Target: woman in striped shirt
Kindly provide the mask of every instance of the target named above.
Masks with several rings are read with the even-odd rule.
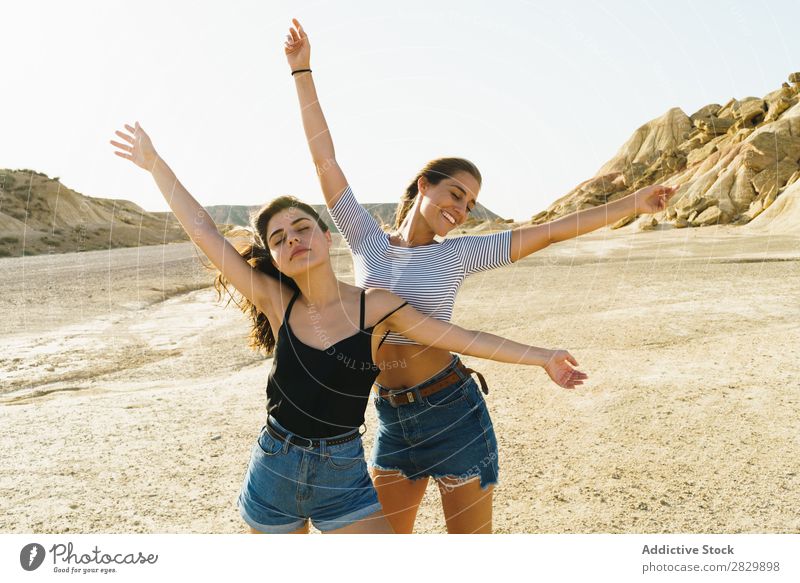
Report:
[[[220,271],[214,283],[221,298],[224,290],[251,320],[251,346],[274,356],[266,388],[268,418],[253,449],[238,502],[241,515],[253,533],[308,533],[309,520],[323,532],[354,533],[392,533],[383,513],[364,460],[360,429],[373,383],[380,371],[376,358],[382,334],[393,328],[420,342],[474,356],[541,367],[550,361],[553,351],[514,342],[492,334],[467,330],[422,314],[393,294],[383,289],[363,290],[336,279],[330,257],[331,238],[327,226],[310,206],[292,197],[278,197],[253,215],[253,242],[239,251],[219,232],[213,220],[157,153],[150,138],[138,123],[114,134],[123,141],[110,140],[117,155],[150,172],[177,219],[193,241]]]
[[[587,233],[634,213],[655,212],[664,208],[673,190],[662,186],[647,187],[623,199],[544,224],[528,226],[488,236],[468,236],[435,241],[463,223],[475,204],[481,181],[480,173],[472,163],[455,157],[431,161],[409,186],[399,206],[393,233],[387,235],[357,202],[336,160],[333,144],[316,93],[310,67],[310,43],[301,25],[295,19],[284,47],[298,93],[305,132],[329,211],[353,251],[356,282],[358,286],[390,289],[424,314],[448,321],[451,317],[456,293],[467,275],[510,264],[553,243]],[[491,533],[493,485],[497,482],[497,442],[481,391],[458,359],[446,351],[422,346],[391,332],[384,337],[381,373],[376,382],[376,403],[380,422],[372,457],[372,477],[383,507],[396,533],[411,532],[429,478],[435,478],[439,487],[449,533]],[[578,363],[565,351],[558,351],[544,368],[554,382],[565,388],[577,387],[585,376],[570,366]],[[478,374],[483,392],[489,392],[482,377]]]

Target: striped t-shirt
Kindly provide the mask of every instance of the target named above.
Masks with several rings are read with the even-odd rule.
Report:
[[[349,185],[342,194],[334,207],[329,210],[334,223],[343,235],[353,253],[355,280],[358,287],[386,289],[396,294],[425,315],[450,322],[457,292],[467,275],[510,264],[511,230],[505,231],[496,234],[448,238],[439,243],[410,247],[398,247],[390,244],[388,234],[383,231],[372,216],[356,200]],[[389,333],[385,341],[394,344],[417,344],[397,333]]]

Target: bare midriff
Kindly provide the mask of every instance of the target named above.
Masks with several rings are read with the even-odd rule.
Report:
[[[451,353],[445,350],[417,345],[401,345],[384,343],[380,350],[381,362],[378,362],[381,372],[376,381],[382,386],[394,390],[412,387],[425,381],[444,369],[449,365],[452,359]]]

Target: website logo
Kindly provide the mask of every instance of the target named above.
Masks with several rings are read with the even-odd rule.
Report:
[[[40,567],[45,558],[45,550],[43,546],[37,543],[32,543],[23,547],[20,553],[20,562],[23,569],[27,571],[33,571]]]

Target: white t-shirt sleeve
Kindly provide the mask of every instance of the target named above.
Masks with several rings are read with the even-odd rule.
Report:
[[[363,242],[370,238],[383,235],[383,231],[371,214],[358,203],[349,185],[348,185],[334,206],[329,210],[332,220],[344,237],[351,249],[356,250],[360,249]]]
[[[449,240],[454,249],[460,257],[467,275],[512,264],[510,253],[512,230],[509,230],[489,235],[472,235],[459,237]]]

